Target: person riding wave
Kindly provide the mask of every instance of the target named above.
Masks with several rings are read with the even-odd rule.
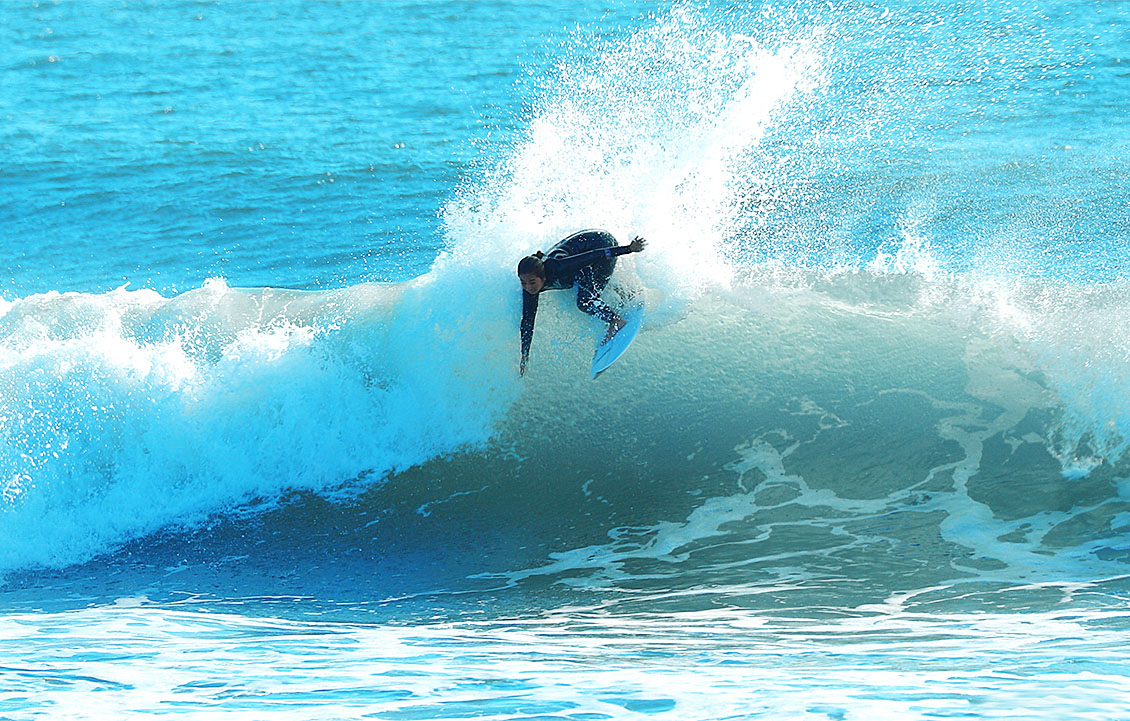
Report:
[[[569,236],[558,243],[547,253],[538,252],[519,261],[517,271],[523,292],[523,309],[520,329],[521,339],[520,373],[524,376],[527,366],[539,296],[545,290],[562,290],[575,287],[577,308],[607,323],[608,331],[602,343],[606,342],[626,323],[599,296],[611,277],[618,256],[643,251],[647,241],[638,235],[628,245],[618,246],[614,236],[603,230],[585,230]]]

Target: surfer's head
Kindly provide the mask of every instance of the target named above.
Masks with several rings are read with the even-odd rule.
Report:
[[[532,294],[538,294],[546,284],[546,278],[544,264],[540,257],[532,255],[524,258],[519,262],[517,271],[523,291]]]

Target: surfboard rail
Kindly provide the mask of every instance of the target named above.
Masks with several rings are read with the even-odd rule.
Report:
[[[592,366],[592,378],[594,379],[623,355],[631,344],[641,327],[644,314],[644,303],[635,303],[622,314],[627,324],[605,342],[598,343],[594,351]]]

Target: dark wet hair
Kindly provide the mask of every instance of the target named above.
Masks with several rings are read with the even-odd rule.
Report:
[[[545,278],[545,273],[544,264],[541,258],[542,254],[540,253],[525,257],[518,263],[517,272],[518,276],[533,274],[541,278]]]

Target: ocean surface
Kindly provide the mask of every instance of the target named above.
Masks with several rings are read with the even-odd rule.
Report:
[[[920,719],[1130,719],[1130,1],[1121,0],[820,2],[623,2],[616,0],[273,0],[11,0],[0,10],[0,568],[0,719],[811,719],[865,721]],[[528,374],[519,377],[517,260],[585,227],[649,239],[645,252],[620,259],[610,291],[642,291],[647,319],[629,353],[594,381],[587,370],[599,329],[561,291],[542,298]]]

